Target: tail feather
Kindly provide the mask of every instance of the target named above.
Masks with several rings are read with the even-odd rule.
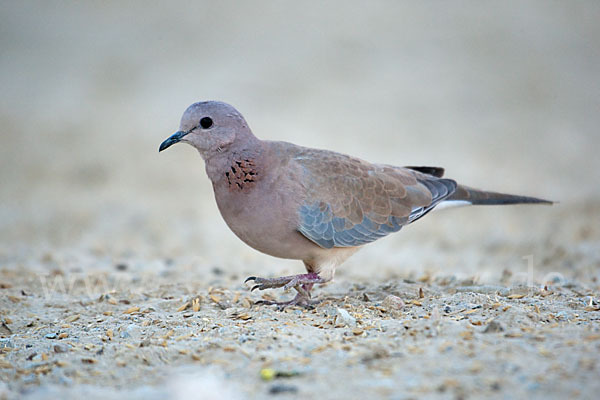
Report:
[[[461,185],[459,185],[454,193],[445,200],[448,201],[465,201],[473,205],[498,205],[521,204],[545,204],[552,205],[554,202],[548,200],[532,197],[507,194],[494,192],[484,191]]]

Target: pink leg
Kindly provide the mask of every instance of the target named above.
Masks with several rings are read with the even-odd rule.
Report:
[[[257,283],[252,287],[251,291],[256,289],[263,290],[273,288],[278,288],[283,287],[285,291],[294,287],[298,293],[293,300],[285,302],[259,301],[257,304],[276,304],[281,308],[292,305],[299,305],[310,306],[315,303],[312,301],[310,292],[314,284],[319,283],[324,283],[327,281],[323,279],[317,274],[315,273],[307,273],[309,274],[304,274],[274,278],[249,277],[244,282],[253,281]]]

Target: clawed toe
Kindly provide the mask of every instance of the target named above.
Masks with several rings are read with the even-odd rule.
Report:
[[[248,276],[244,282],[244,283],[248,283],[250,281],[256,281],[258,278],[254,276]],[[254,289],[259,289],[260,287],[260,285],[255,285],[251,287],[253,288],[249,290],[252,292],[254,292]]]
[[[247,278],[245,278],[247,279],[243,282],[246,283],[250,281],[254,281],[256,282],[261,280],[262,279],[255,276],[251,276]],[[250,291],[252,292],[253,291],[257,289],[263,290],[266,288],[264,287],[260,283],[253,286]]]
[[[249,281],[254,281],[255,285],[251,289],[251,291],[257,290],[263,290],[273,288],[285,287],[285,286],[290,280],[286,278],[272,278],[274,279],[255,277],[253,276],[246,279],[244,283],[246,283]]]

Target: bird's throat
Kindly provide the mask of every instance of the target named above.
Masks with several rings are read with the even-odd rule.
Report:
[[[226,187],[228,191],[235,192],[247,192],[253,189],[262,177],[260,165],[262,164],[262,152],[258,151],[242,150],[244,151],[230,151],[219,157],[214,157],[206,161],[206,171],[213,184]]]
[[[255,159],[248,157],[244,157],[240,158],[234,158],[230,164],[229,169],[225,171],[225,178],[230,191],[247,191],[252,189],[260,178],[260,174],[257,167]]]

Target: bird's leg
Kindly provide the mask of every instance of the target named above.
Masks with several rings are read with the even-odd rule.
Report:
[[[315,273],[307,273],[309,274],[304,274],[274,278],[269,278],[251,277],[247,278],[245,282],[253,280],[256,284],[252,287],[251,291],[256,289],[263,290],[273,288],[278,288],[283,287],[285,291],[293,288],[297,290],[297,295],[291,301],[285,302],[259,301],[260,304],[276,304],[281,308],[292,305],[299,305],[310,306],[315,302],[311,300],[311,294],[310,292],[314,284],[328,282]]]

